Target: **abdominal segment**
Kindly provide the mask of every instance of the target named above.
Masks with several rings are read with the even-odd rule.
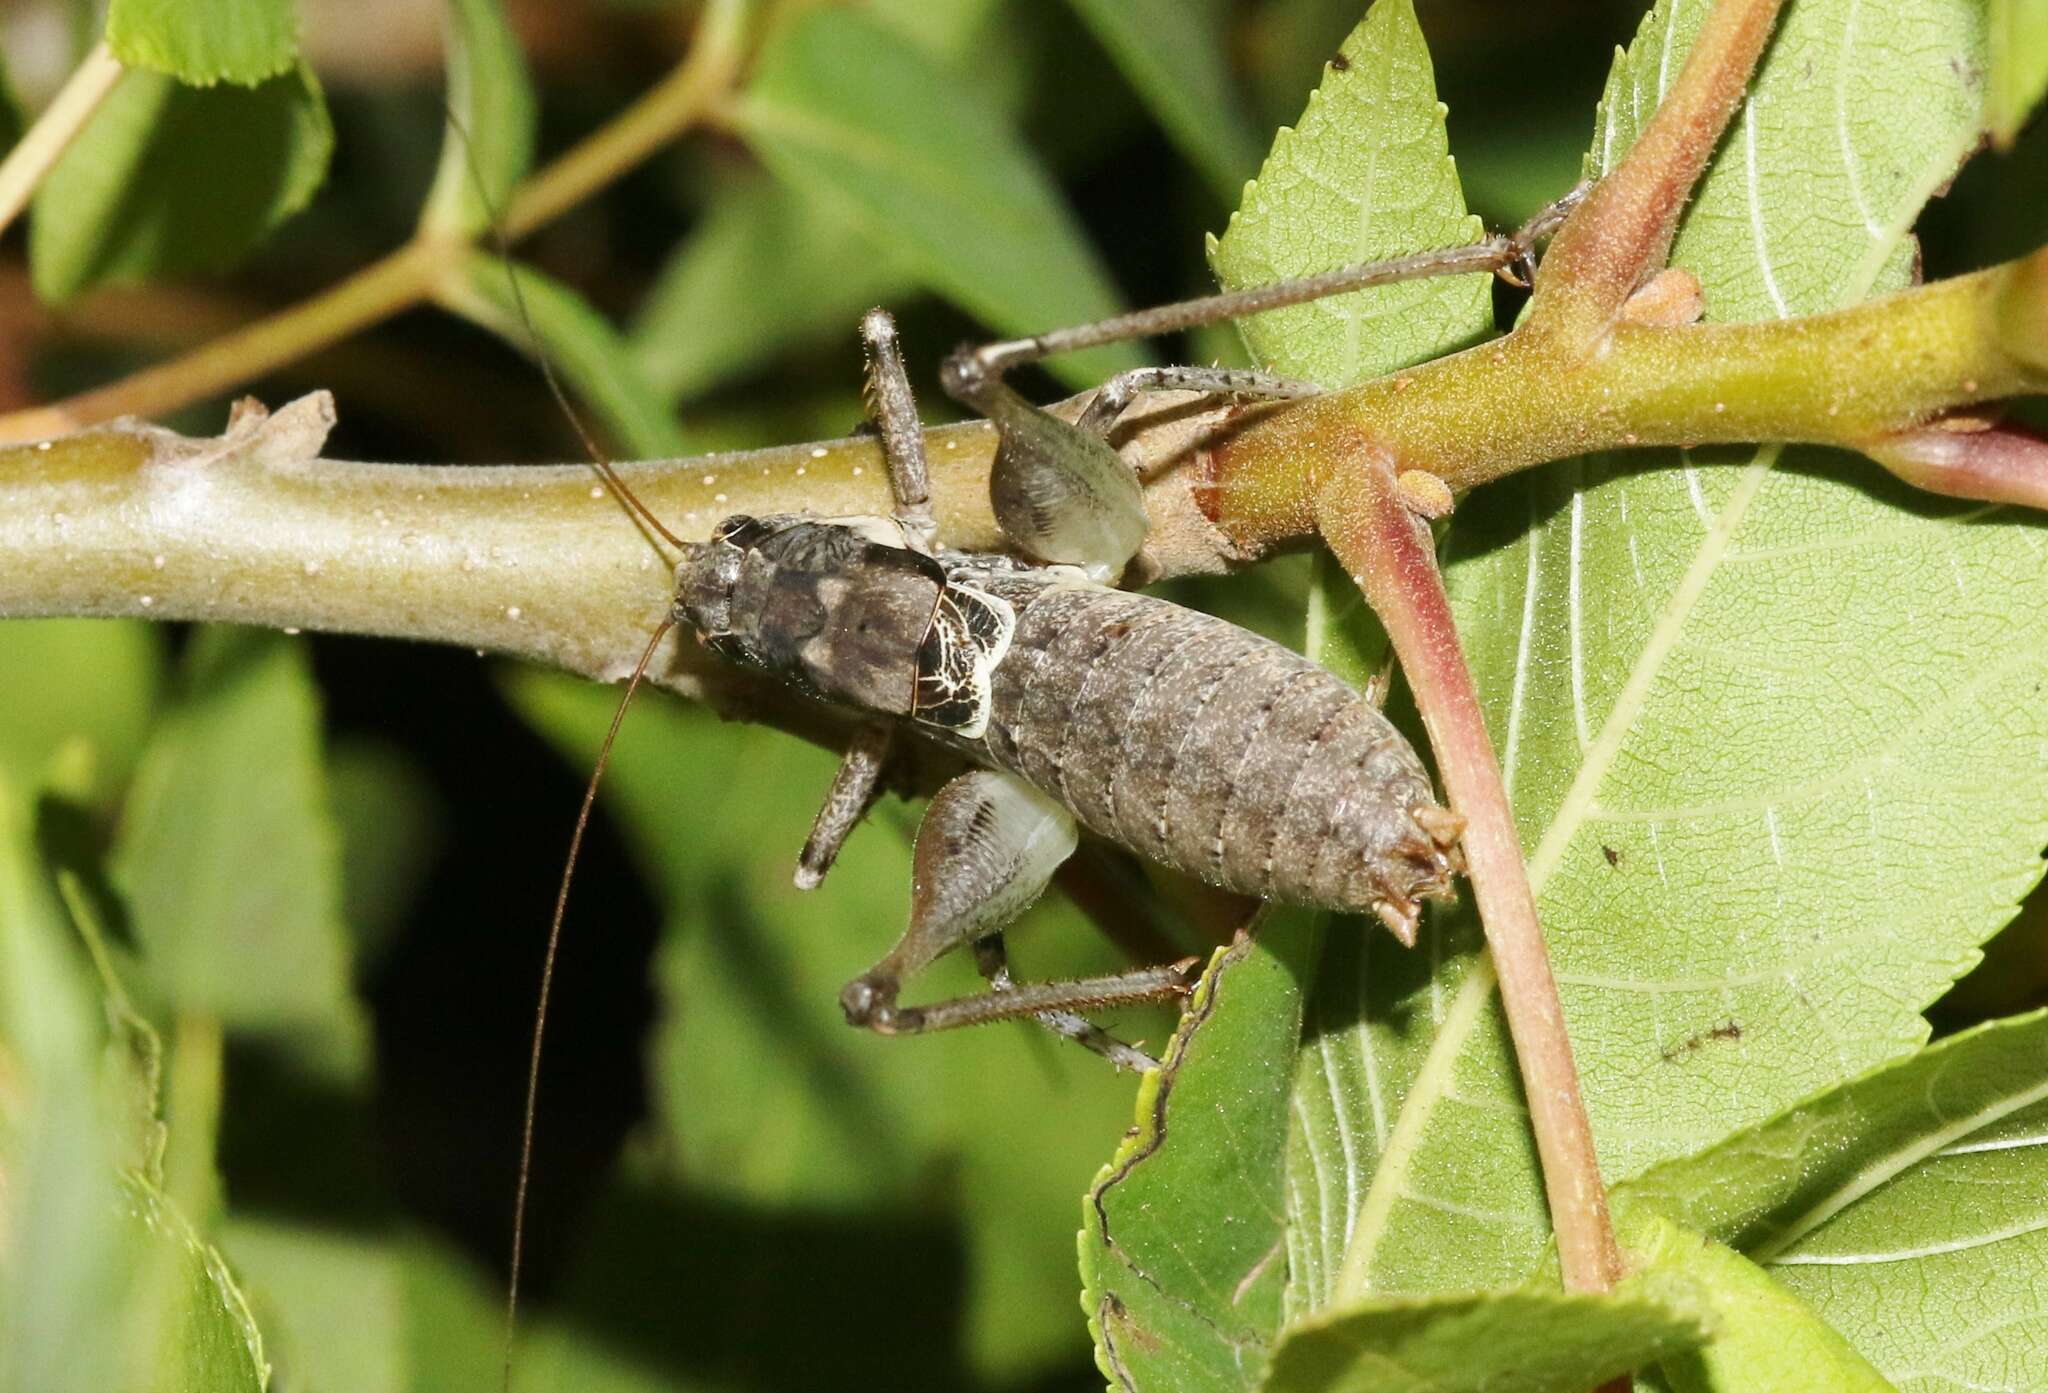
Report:
[[[998,767],[1011,769],[1071,809],[1083,826],[1153,859],[1233,891],[1298,905],[1378,913],[1399,931],[1412,928],[1419,898],[1448,894],[1458,820],[1438,805],[1421,762],[1404,736],[1357,690],[1299,654],[1218,618],[1141,595],[1014,576],[986,581],[1018,614],[1013,639],[993,682],[991,719],[974,752]]]

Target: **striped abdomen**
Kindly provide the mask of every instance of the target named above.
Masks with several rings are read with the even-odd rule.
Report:
[[[1438,806],[1421,763],[1404,736],[1354,688],[1299,654],[1213,616],[1137,594],[1008,577],[977,583],[1011,601],[1018,619],[1014,640],[994,676],[992,717],[986,735],[965,745],[992,765],[1018,773],[1069,808],[1087,828],[1169,866],[1239,892],[1288,903],[1349,911],[1377,911],[1403,937],[1410,936],[1420,897],[1446,894],[1459,821]]]

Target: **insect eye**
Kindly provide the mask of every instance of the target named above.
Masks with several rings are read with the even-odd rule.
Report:
[[[714,530],[711,540],[744,547],[759,539],[763,529],[759,521],[748,515],[735,515],[724,520]]]

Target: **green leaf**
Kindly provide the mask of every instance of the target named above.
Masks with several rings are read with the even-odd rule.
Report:
[[[1997,144],[2008,148],[2048,89],[2048,0],[1988,0],[1989,56],[1989,89],[1987,101],[1987,124]]]
[[[629,715],[603,792],[669,911],[656,971],[664,1010],[649,1074],[659,1080],[651,1145],[688,1161],[680,1180],[665,1173],[614,1197],[577,1288],[589,1309],[640,1314],[697,1368],[729,1358],[755,1369],[765,1359],[799,1382],[846,1370],[847,1348],[890,1350],[892,1367],[875,1371],[873,1387],[960,1385],[972,1376],[1023,1379],[1083,1351],[1073,1300],[1072,1204],[1129,1118],[1131,1081],[1028,1024],[891,1040],[848,1028],[837,1003],[839,988],[882,956],[904,926],[911,884],[905,811],[887,802],[853,839],[823,887],[806,895],[790,885],[795,856],[833,770],[829,756],[773,731],[743,728],[650,694]],[[512,684],[513,703],[584,771],[617,701],[617,691],[524,672]],[[1110,971],[1119,961],[1068,905],[1049,897],[1007,936],[1020,980]],[[912,982],[906,998],[919,1002],[983,988],[970,963],[956,955]],[[764,1350],[759,1312],[799,1310],[809,1337],[802,1348]],[[1125,1012],[1121,1034],[1144,1037],[1155,1013]],[[600,932],[571,901],[567,933]],[[855,1267],[822,1278],[819,1266],[859,1252]],[[898,1274],[881,1289],[858,1275],[876,1269]]]
[[[1249,1018],[1232,1032],[1193,1036],[1194,1067],[1177,1060],[1188,1115],[1136,1176],[1113,1187],[1138,1217],[1131,1235],[1083,1234],[1083,1272],[1103,1370],[1129,1388],[1252,1386],[1282,1312],[1296,1320],[1327,1306],[1364,1188],[1407,1075],[1420,1064],[1444,985],[1469,966],[1470,954],[1452,955],[1432,984],[1429,960],[1386,947],[1377,927],[1349,916],[1329,921],[1317,971],[1288,973],[1267,1002],[1245,992],[1224,999]],[[1297,131],[1284,131],[1211,259],[1226,287],[1245,285],[1476,237],[1448,156],[1427,53],[1410,5],[1393,0],[1377,6],[1342,47],[1347,67],[1329,69]],[[1241,325],[1256,357],[1297,348],[1286,370],[1332,383],[1361,380],[1456,348],[1492,325],[1488,277],[1380,288]],[[1340,569],[1319,558],[1307,576],[1304,651],[1362,687],[1386,662],[1386,636]],[[1204,1172],[1172,1169],[1207,1150],[1240,1157],[1247,1213],[1224,1225],[1188,1219],[1215,1204]],[[1174,1256],[1198,1239],[1265,1237],[1270,1249],[1215,1254],[1194,1274],[1170,1258],[1163,1274],[1151,1249]],[[1274,921],[1262,935],[1283,957],[1309,946],[1288,940],[1306,920]],[[1205,1114],[1201,1089],[1239,1090],[1239,1101]],[[1260,1106],[1274,1112],[1263,1131],[1243,1123]],[[1367,992],[1387,1022],[1365,1021]],[[1484,1210],[1484,1184],[1465,1203]],[[1350,1115],[1363,1097],[1370,1115]]]
[[[953,0],[937,5],[928,0],[871,0],[867,7],[876,17],[906,35],[928,51],[949,62],[966,63],[977,59],[976,45],[987,46],[992,38],[990,27],[1003,8],[1003,0]]]
[[[532,268],[474,252],[465,263],[465,273],[458,287],[441,291],[442,303],[530,356],[543,350],[570,390],[596,410],[606,429],[636,458],[672,458],[686,453],[683,436],[660,393],[644,378],[625,341],[599,312],[572,289]]]
[[[258,1217],[230,1219],[221,1240],[242,1274],[250,1297],[268,1335],[280,1387],[324,1393],[395,1393],[408,1387],[404,1345],[405,1292],[401,1261],[392,1244],[288,1221]]]
[[[1895,489],[1858,461],[1770,449],[1738,455],[1637,455],[1571,462],[1482,491],[1457,513],[1447,582],[1522,828],[1607,1175],[1621,1179],[1916,1047],[1927,1034],[1918,1011],[1963,971],[2040,873],[2047,743],[2032,693],[2048,634],[2048,578],[2035,563],[2037,528]],[[1710,316],[1735,319],[1826,309],[1902,283],[1911,268],[1910,221],[1975,140],[1981,15],[1946,0],[1892,6],[1882,41],[1855,27],[1851,0],[1814,0],[1789,10],[1748,103],[1689,210],[1674,256],[1703,279]],[[1491,972],[1467,917],[1434,920],[1423,951],[1443,967],[1421,984],[1364,983],[1325,1098],[1324,1214],[1340,1290],[1393,1292],[1496,1285],[1519,1278],[1545,1244],[1548,1224]],[[1595,163],[1617,159],[1680,62],[1703,5],[1654,12],[1610,88]]]
[[[1145,101],[1170,137],[1226,203],[1236,199],[1259,157],[1259,143],[1231,80],[1225,48],[1225,11],[1212,0],[1070,0],[1076,10]]]
[[[1436,1031],[1463,1021],[1447,1013],[1463,985],[1484,969],[1474,925],[1439,929],[1429,954],[1403,953],[1364,920],[1340,919],[1330,933],[1309,1002],[1292,1087],[1293,1122],[1287,1154],[1288,1315],[1295,1319],[1324,1308],[1340,1290],[1363,1291],[1361,1275],[1343,1276],[1375,1166],[1393,1148],[1397,1167],[1411,1139],[1393,1134],[1403,1099],[1423,1071]],[[1409,4],[1390,0],[1375,7],[1341,49],[1348,67],[1329,69],[1297,132],[1282,132],[1265,171],[1211,257],[1226,285],[1247,284],[1475,237],[1448,155],[1426,51]],[[1334,383],[1360,380],[1451,350],[1492,324],[1488,278],[1465,277],[1382,288],[1255,320],[1244,326],[1256,355],[1281,355],[1282,370]],[[1515,1259],[1483,1231],[1495,1213],[1491,1163],[1517,1174],[1532,1164],[1519,1129],[1456,1169],[1439,1171],[1438,1231],[1472,1272],[1461,1286],[1506,1285],[1520,1274],[1519,1245],[1542,1242],[1541,1216],[1514,1225]],[[1341,569],[1320,558],[1309,579],[1304,651],[1361,687],[1385,665],[1386,637]],[[1469,1097],[1476,1110],[1520,1106],[1512,1089],[1475,1081]],[[1430,1251],[1390,1289],[1426,1289],[1443,1253]]]
[[[253,87],[189,88],[160,73],[128,71],[45,180],[34,199],[29,261],[37,295],[59,303],[97,285],[140,283],[157,277],[220,272],[238,263],[276,226],[305,206],[325,176],[334,138],[321,89],[304,64]]]
[[[1210,260],[1223,284],[1234,289],[1412,252],[1471,243],[1483,232],[1478,220],[1465,212],[1426,47],[1410,0],[1379,0],[1339,50],[1345,67],[1330,65],[1296,128],[1283,129],[1223,236],[1210,242]],[[1255,360],[1329,387],[1350,386],[1474,341],[1492,328],[1491,276],[1468,274],[1380,287],[1257,316],[1240,324]]]
[[[298,59],[298,23],[292,0],[215,0],[201,7],[178,0],[111,0],[107,10],[105,37],[115,56],[128,66],[164,73],[191,87],[209,87],[221,81],[251,87],[292,70]]]
[[[1700,1312],[1658,1298],[1658,1287],[1639,1279],[1599,1295],[1528,1289],[1442,1297],[1395,1299],[1325,1313],[1291,1328],[1277,1350],[1263,1388],[1273,1393],[1578,1393],[1699,1343],[1704,1335]]]
[[[1890,1393],[1891,1386],[1807,1305],[1742,1255],[1691,1230],[1652,1216],[1642,1216],[1622,1227],[1631,1269],[1652,1281],[1664,1276],[1683,1276],[1712,1324],[1712,1338],[1692,1349],[1666,1357],[1661,1368],[1674,1393],[1738,1393],[1766,1387],[1776,1393]]]
[[[917,284],[916,274],[886,241],[877,243],[840,205],[769,178],[738,178],[724,185],[698,225],[679,243],[641,307],[629,334],[632,356],[646,380],[670,402],[691,398],[759,368],[785,350],[817,344],[838,345],[845,351],[851,380],[858,317],[868,308],[905,298]]]
[[[2048,1389],[2048,1335],[2037,1298],[2048,1275],[2048,1013],[2038,1012],[1959,1034],[1808,1101],[1688,1158],[1664,1163],[1617,1188],[1617,1215],[1659,1212],[1746,1250],[1787,1289],[1811,1305],[1891,1379],[1903,1386]]]
[[[161,642],[158,628],[140,623],[97,620],[12,621],[0,628],[0,709],[8,714],[0,724],[0,770],[19,787],[36,788],[51,771],[53,759],[68,748],[80,748],[82,763],[73,791],[89,798],[103,798],[124,781],[142,743],[161,683]]]
[[[59,870],[56,877],[59,892],[74,928],[86,948],[97,977],[106,1031],[102,1073],[112,1108],[110,1117],[118,1143],[117,1166],[154,1184],[162,1184],[167,1137],[163,1114],[163,1045],[160,1033],[135,1007],[126,990],[112,941],[96,905],[76,872]]]
[[[317,703],[302,649],[288,641],[250,631],[214,630],[202,634],[188,663],[189,692],[158,726],[143,757],[112,856],[113,871],[129,902],[141,957],[140,996],[167,1011],[195,1011],[215,1016],[232,1029],[310,1029],[352,1036],[361,1028],[350,992],[346,933],[341,923],[336,836],[326,804]]]
[[[138,1289],[126,1325],[134,1341],[128,1353],[131,1377],[123,1386],[158,1393],[264,1393],[269,1371],[262,1338],[243,1294],[220,1252],[202,1237],[161,1191],[133,1178],[123,1186],[139,1268]]]
[[[96,1393],[114,1385],[120,1349],[103,1336],[109,1303],[124,1275],[123,1231],[112,1183],[116,1148],[112,1110],[99,1085],[101,1039],[96,1004],[32,849],[28,819],[21,796],[0,776],[0,1056],[10,1080],[8,1107],[0,1116],[0,1166],[7,1178],[0,1200],[0,1388],[10,1393]]]
[[[364,740],[339,745],[329,757],[329,793],[340,842],[345,915],[360,970],[374,970],[379,957],[403,926],[403,919],[442,849],[444,809],[425,775],[398,749]]]
[[[265,1326],[277,1367],[275,1386],[299,1393],[501,1393],[504,1323],[503,1296],[493,1279],[444,1244],[405,1232],[356,1233],[279,1217],[263,1216],[231,1219],[223,1237]],[[568,1380],[545,1378],[524,1344],[515,1368],[518,1388],[590,1388],[586,1368],[570,1367]],[[522,1323],[532,1343],[531,1315]]]
[[[1324,928],[1324,915],[1276,911],[1211,963],[1157,1073],[1147,1075],[1139,1094],[1135,1126],[1098,1176],[1084,1206],[1080,1244],[1084,1302],[1103,1374],[1125,1389],[1233,1389],[1256,1387],[1281,1320],[1281,1297],[1288,1278],[1283,1188],[1291,1064],[1299,1032],[1303,986]]]
[[[752,82],[732,110],[736,124],[779,179],[837,203],[875,242],[887,245],[932,288],[1002,332],[1025,333],[1113,314],[1117,301],[1107,274],[1049,179],[1011,129],[970,82],[939,66],[891,29],[848,8],[804,10],[777,31],[762,51]],[[1086,385],[1142,360],[1123,345],[1064,357],[1051,365],[1057,377]]]
[[[421,230],[436,236],[468,237],[494,224],[514,186],[526,173],[532,162],[537,118],[534,94],[518,42],[497,0],[446,0],[446,72],[448,117],[437,170],[421,212]]]
[[[18,796],[0,776],[0,1063],[9,1082],[0,1128],[0,1336],[0,1388],[12,1393],[102,1393],[112,1389],[241,1393],[262,1388],[262,1344],[223,1263],[155,1188],[139,1177],[120,1181],[116,1167],[130,1158],[135,1090],[125,1071],[135,1062],[116,1041],[110,1071],[105,1018],[63,916],[50,896],[31,848],[27,818]]]

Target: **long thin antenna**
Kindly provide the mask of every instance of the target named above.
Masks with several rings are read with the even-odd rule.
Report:
[[[661,642],[674,625],[666,616],[654,630],[631,674],[602,743],[572,831],[547,936],[531,1039],[522,1121],[506,1296],[501,1387],[504,1393],[511,1391],[528,1205],[538,1113],[538,1093],[548,1011],[570,890],[599,787],[624,718]],[[503,266],[517,314],[550,393],[586,449],[594,469],[635,518],[674,548],[687,547],[626,485],[571,402],[533,320],[505,237],[465,125],[452,107],[443,102],[449,128],[460,141],[476,191],[488,215],[486,231]]]
[[[656,628],[631,675],[599,751],[574,825],[548,932],[531,1041],[515,1199],[505,1318],[503,1389],[510,1393],[519,1288],[524,1252],[525,1221],[537,1117],[537,1098],[547,1013],[571,884],[600,784],[628,708],[660,644],[674,622],[665,618]]]
[[[550,354],[534,325],[504,232],[485,184],[472,140],[456,112],[444,103],[447,120],[460,139],[475,188],[489,218],[485,229],[503,267],[520,322],[526,329],[530,348],[551,394],[586,449],[594,469],[637,519],[670,545],[679,549],[687,545],[627,486],[574,407],[561,382]]]

